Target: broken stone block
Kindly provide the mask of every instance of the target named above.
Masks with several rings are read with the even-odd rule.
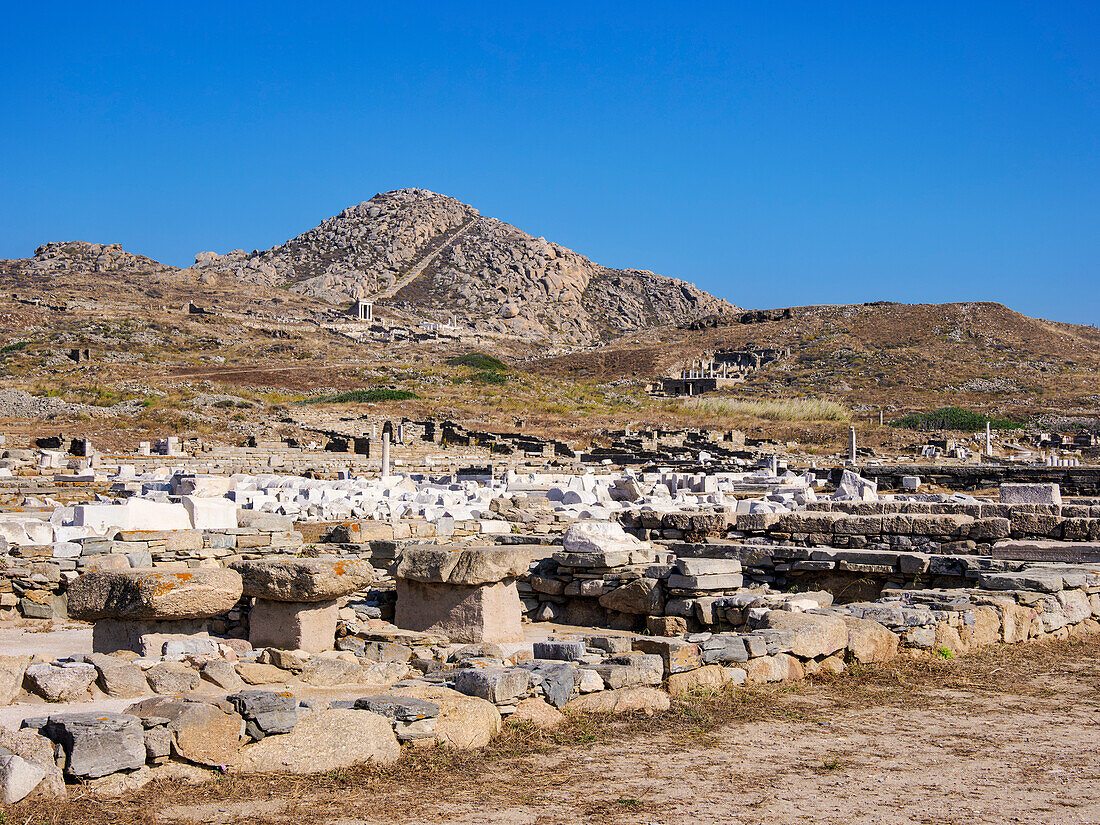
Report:
[[[18,656],[0,655],[0,705],[10,704],[18,695],[23,683],[26,669],[32,660],[29,656]]]
[[[65,775],[75,778],[95,778],[124,770],[136,770],[145,764],[144,730],[139,718],[135,715],[111,713],[85,713],[51,716],[41,730],[44,736],[61,746],[65,755]]]
[[[581,641],[548,640],[533,642],[533,655],[535,659],[540,659],[566,661],[580,661],[586,654],[585,642]]]
[[[1002,483],[1000,487],[1000,503],[1005,504],[1034,504],[1061,505],[1062,501],[1059,484],[1054,483]]]
[[[243,773],[266,772],[311,774],[371,763],[383,765],[396,761],[400,754],[400,746],[390,720],[375,713],[353,709],[327,709],[305,715],[290,733],[277,736],[269,736],[243,749],[236,769]]]
[[[848,640],[848,629],[843,619],[835,616],[772,610],[765,616],[762,626],[769,629],[783,631],[793,634],[786,651],[798,657],[807,659],[830,655],[845,648]]]
[[[669,710],[671,702],[668,694],[656,688],[635,686],[591,693],[577,697],[568,703],[563,710],[566,714],[573,713],[617,713],[642,712],[649,714]]]
[[[533,684],[541,689],[547,700],[556,707],[563,707],[570,699],[580,683],[580,670],[571,664],[548,661],[530,661],[523,663],[519,666],[530,673]]]
[[[456,691],[498,704],[507,702],[525,693],[530,685],[530,674],[522,668],[509,668],[489,667],[464,669],[457,671],[454,678]]]
[[[664,675],[681,672],[698,668],[703,664],[698,645],[680,639],[663,637],[636,637],[633,641],[634,649],[649,654],[660,656],[663,663]]]
[[[46,776],[45,769],[18,756],[0,754],[0,804],[11,805],[20,801],[30,794]]]
[[[520,547],[501,546],[452,548],[447,546],[420,546],[406,548],[401,554],[394,572],[395,578],[430,583],[468,586],[489,584],[510,580],[527,572],[530,565],[531,552]]]
[[[665,668],[661,656],[642,653],[631,653],[612,657],[593,668],[599,675],[610,690],[640,685],[659,685],[663,679]]]
[[[123,698],[135,698],[148,692],[149,686],[145,675],[137,665],[119,658],[103,654],[94,653],[85,657],[85,660],[96,668],[97,674],[96,684],[108,696]]]
[[[175,698],[157,697],[134,704],[127,708],[127,713],[142,719],[167,719],[166,727],[172,733],[172,752],[178,757],[198,764],[212,766],[231,765],[236,761],[243,721],[224,701],[219,705],[206,701],[193,701]]]
[[[33,663],[26,668],[25,677],[30,689],[50,702],[65,702],[85,697],[96,676],[96,667],[85,663],[68,662],[59,664]]]
[[[660,586],[660,580],[644,577],[627,583],[599,597],[599,604],[603,607],[617,612],[638,615],[650,615],[662,612],[664,602]]]
[[[651,635],[658,636],[680,636],[686,634],[688,630],[687,618],[679,616],[647,616],[646,621],[647,630]]]
[[[225,697],[246,721],[245,733],[254,740],[261,740],[264,736],[289,733],[294,727],[298,718],[297,702],[294,696],[288,692],[279,692],[260,690],[247,690]]]
[[[742,573],[742,563],[737,559],[678,558],[675,563],[677,571],[683,576],[704,576],[734,574]]]
[[[706,664],[726,664],[747,662],[750,657],[743,638],[737,635],[729,634],[715,634],[700,643],[702,661]]]
[[[145,676],[151,689],[156,693],[164,695],[176,695],[191,692],[199,686],[201,680],[198,672],[185,665],[172,662],[161,662],[145,671]]]

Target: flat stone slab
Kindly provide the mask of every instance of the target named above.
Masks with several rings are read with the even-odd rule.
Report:
[[[998,559],[1033,561],[1049,561],[1075,564],[1082,563],[1100,562],[1100,542],[1065,542],[1053,540],[1008,540],[995,543],[992,552],[992,557]]]
[[[211,617],[231,610],[243,594],[243,584],[240,574],[232,570],[221,568],[201,568],[185,571],[166,571],[151,569],[137,569],[126,571],[99,571],[86,573],[78,577],[68,587],[68,610],[71,618],[89,621],[105,619],[156,620],[179,620]]]
[[[369,562],[354,560],[328,561],[316,559],[293,559],[289,560],[246,560],[234,562],[229,567],[241,574],[245,596],[289,603],[330,601],[350,594],[374,582],[374,568]]]
[[[521,546],[462,547],[432,546],[414,547],[403,549],[394,572],[395,578],[434,584],[446,584],[470,586],[496,583],[511,579],[527,572],[531,561],[531,552]]]

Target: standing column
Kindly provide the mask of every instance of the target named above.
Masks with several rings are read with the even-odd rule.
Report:
[[[990,422],[988,419],[986,423],[985,445],[986,443],[985,449],[986,455],[992,455],[991,426]]]
[[[855,464],[857,459],[856,434],[855,426],[850,426],[849,439],[849,464]]]
[[[382,436],[382,465],[381,474],[383,478],[390,477],[390,436],[389,432],[384,432]]]

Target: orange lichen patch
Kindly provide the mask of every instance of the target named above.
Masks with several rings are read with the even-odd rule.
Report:
[[[194,574],[187,572],[159,572],[151,574],[150,578],[155,582],[151,592],[154,597],[163,595],[172,591],[179,585],[194,580]]]
[[[345,575],[347,568],[347,562],[342,560],[336,563],[333,568],[334,572],[338,575]]]

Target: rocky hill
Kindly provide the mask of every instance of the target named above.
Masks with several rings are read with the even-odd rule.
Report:
[[[732,315],[738,309],[683,281],[637,270],[614,270],[599,265],[570,250],[495,219],[481,216],[476,209],[455,199],[421,189],[406,189],[382,194],[346,210],[293,239],[265,251],[198,254],[193,269],[196,273],[286,289],[338,304],[365,298],[445,322],[454,317],[460,324],[527,339],[590,345],[630,331],[668,324],[679,325],[707,315]]]

